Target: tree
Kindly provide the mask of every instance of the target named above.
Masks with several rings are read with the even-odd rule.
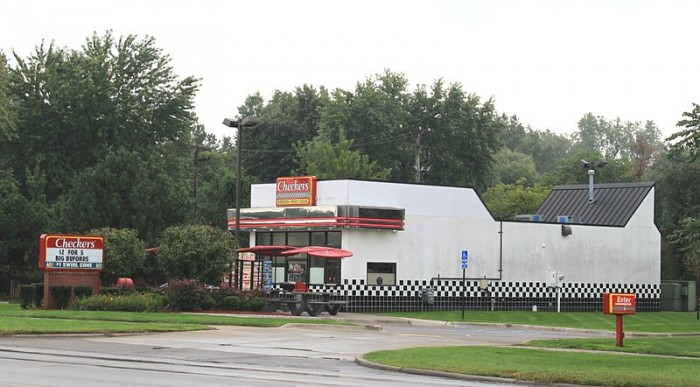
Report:
[[[321,118],[319,129],[319,138],[335,144],[343,137],[353,141],[353,147],[377,163],[380,169],[391,169],[390,180],[405,181],[413,181],[415,175],[414,162],[414,133],[421,130],[418,126],[408,124],[409,111],[407,111],[408,93],[407,89],[408,81],[403,74],[385,71],[356,84],[354,92],[338,89],[332,91],[329,102],[321,110]]]
[[[626,157],[625,151],[628,145],[632,142],[634,123],[626,122],[623,123],[619,117],[612,121],[607,120],[601,116],[595,116],[591,113],[587,113],[579,120],[578,127],[578,131],[572,135],[576,141],[576,145],[579,150],[593,150],[599,152],[607,159],[614,159],[620,157]]]
[[[675,232],[686,218],[700,218],[700,163],[687,161],[688,157],[683,151],[670,152],[666,157],[660,157],[645,175],[645,178],[656,182],[656,222],[665,241]],[[662,243],[662,278],[669,279],[688,278],[689,276],[683,263],[686,254],[682,249],[686,245],[683,243]]]
[[[16,118],[11,105],[11,99],[8,92],[9,80],[9,74],[7,64],[7,60],[3,52],[0,50],[0,143],[3,143],[13,138],[16,134]],[[2,158],[0,158],[0,167],[2,167]]]
[[[237,247],[233,237],[230,233],[222,229],[204,225],[183,225],[181,226],[172,226],[165,230],[160,240],[159,253],[159,259],[167,274],[174,279],[194,279],[211,284],[220,284],[222,276],[231,263],[234,252]]]
[[[11,149],[15,165],[30,166],[38,165],[46,172],[48,201],[52,202],[69,189],[76,174],[100,161],[106,150],[125,148],[141,152],[147,152],[167,142],[189,141],[189,131],[193,121],[192,102],[198,81],[191,76],[178,81],[169,65],[170,58],[155,47],[155,39],[148,37],[142,40],[132,35],[116,40],[109,32],[102,36],[94,35],[87,40],[81,51],[70,51],[51,44],[46,48],[43,43],[27,60],[16,55],[17,67],[11,70],[12,92],[17,101],[19,123],[17,143]],[[25,181],[20,175],[20,184]]]
[[[635,132],[633,140],[629,147],[630,158],[632,163],[632,174],[637,180],[641,180],[643,176],[657,158],[664,150],[664,146],[660,139],[661,133],[658,127],[651,121],[647,121],[644,128]]]
[[[390,173],[389,169],[379,169],[376,161],[371,161],[367,155],[363,155],[360,151],[351,149],[352,141],[341,137],[339,142],[334,145],[328,140],[315,140],[304,145],[300,142],[294,145],[297,152],[297,164],[301,167],[292,173],[296,175],[309,175],[316,176],[320,179],[331,179],[335,178],[358,179],[386,180]]]
[[[515,215],[522,214],[534,214],[552,189],[549,187],[536,184],[530,187],[525,186],[525,179],[522,179],[514,184],[500,184],[491,188],[481,196],[487,207],[496,218],[505,220],[509,219],[513,219]]]
[[[687,128],[675,133],[668,138],[667,141],[679,140],[673,146],[673,150],[684,150],[688,152],[691,161],[697,160],[700,155],[700,105],[692,102],[693,108],[691,111],[681,114],[686,118],[679,121],[677,125],[681,127]]]
[[[538,181],[539,183],[552,186],[566,184],[588,184],[589,180],[587,169],[583,169],[579,163],[582,159],[593,163],[604,158],[601,154],[590,151],[580,151],[560,160],[551,171],[543,175]],[[630,162],[616,159],[608,160],[608,164],[603,168],[595,168],[595,183],[611,183],[630,182],[634,180],[631,171]]]
[[[90,230],[87,234],[103,237],[105,242],[104,261],[104,266],[100,275],[102,282],[105,286],[115,286],[117,279],[121,277],[127,277],[132,278],[141,276],[143,273],[143,266],[145,261],[146,253],[145,243],[139,239],[135,230],[125,229],[118,229],[106,227],[97,229]]]
[[[35,280],[38,275],[38,256],[39,246],[38,239],[47,216],[46,208],[33,203],[21,194],[18,183],[8,169],[0,169],[0,281],[3,285],[0,291],[8,293],[11,279],[27,282],[31,280]]]
[[[242,168],[244,172],[254,176],[257,181],[274,181],[277,177],[289,175],[294,167],[294,160],[296,153],[293,145],[298,141],[311,141],[317,134],[320,117],[320,112],[327,100],[327,91],[322,88],[318,90],[312,86],[306,85],[296,88],[293,93],[288,92],[276,91],[270,101],[263,106],[262,99],[258,94],[247,99],[246,104],[239,108],[239,113],[243,116],[251,114],[257,114],[260,123],[252,128],[243,128],[242,155]]]
[[[495,161],[493,169],[493,185],[500,184],[513,184],[517,182],[521,179],[525,179],[527,185],[534,183],[537,173],[535,164],[532,156],[511,150],[507,148],[504,148],[496,154],[494,158]]]
[[[700,279],[700,219],[692,217],[681,219],[680,225],[667,237],[670,242],[679,246],[679,250],[683,253],[683,264],[690,274],[696,279]]]
[[[184,222],[192,204],[191,191],[192,172],[191,157],[191,133],[195,120],[191,105],[199,82],[193,77],[177,78],[173,72],[169,57],[157,48],[153,38],[140,39],[132,35],[116,39],[108,32],[102,36],[94,35],[87,39],[81,50],[70,50],[42,43],[28,59],[14,55],[18,65],[10,70],[10,93],[14,99],[18,121],[16,136],[3,150],[7,152],[7,165],[12,169],[22,194],[27,196],[32,186],[36,192],[32,195],[43,198],[54,214],[49,227],[66,232],[83,232],[92,228],[107,226],[136,229],[141,237],[152,243],[163,229],[174,222]]]
[[[502,146],[501,141],[504,125],[496,113],[492,99],[482,103],[477,95],[465,93],[460,84],[451,84],[443,91],[442,81],[435,81],[431,93],[437,105],[432,109],[420,102],[423,98],[419,98],[421,93],[419,89],[413,103],[418,103],[418,107],[414,107],[411,111],[423,111],[423,116],[416,115],[427,131],[421,141],[426,145],[421,145],[425,155],[421,164],[423,170],[422,181],[427,183],[472,186],[481,190],[488,186],[494,155]]]
[[[660,139],[660,131],[653,121],[646,121],[643,127],[640,122],[622,121],[619,117],[614,120],[610,121],[601,116],[594,117],[592,113],[587,113],[579,122],[579,129],[573,136],[576,142],[572,151],[576,153],[585,152],[596,152],[608,161],[617,160],[624,162],[629,169],[629,175],[635,180],[639,180],[659,152],[663,150],[663,145]]]
[[[120,148],[113,151],[105,152],[105,159],[94,166],[84,170],[73,179],[71,187],[55,206],[57,217],[52,224],[58,229],[80,232],[90,229],[106,226],[117,228],[127,228],[137,230],[141,238],[150,244],[155,243],[160,233],[168,226],[185,222],[192,203],[188,157],[186,153],[182,154],[183,158],[178,160],[172,152],[169,156],[154,154],[147,154]]]

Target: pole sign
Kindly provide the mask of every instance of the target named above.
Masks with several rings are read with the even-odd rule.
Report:
[[[605,292],[603,295],[603,314],[610,314],[620,315],[625,314],[634,314],[636,311],[636,301],[635,294],[625,293],[613,293]]]
[[[461,254],[461,258],[462,270],[466,270],[468,267],[468,251],[466,250],[462,250]]]
[[[102,237],[94,236],[72,235],[58,235],[44,234],[40,236],[40,255],[39,268],[42,270],[52,270],[57,269],[102,270],[104,259],[104,241]]]

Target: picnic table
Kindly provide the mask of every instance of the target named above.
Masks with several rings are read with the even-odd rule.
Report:
[[[326,292],[292,291],[274,290],[267,295],[266,304],[269,309],[276,310],[281,308],[284,304],[292,315],[299,316],[306,311],[310,316],[317,316],[324,311],[328,312],[331,315],[337,315],[341,308],[349,303],[341,294]]]

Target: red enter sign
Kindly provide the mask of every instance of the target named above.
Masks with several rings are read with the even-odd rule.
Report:
[[[636,311],[636,299],[635,294],[625,293],[611,293],[605,292],[603,295],[603,314],[634,314]]]

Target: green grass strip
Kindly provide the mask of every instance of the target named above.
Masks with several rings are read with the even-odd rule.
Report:
[[[198,324],[148,323],[83,320],[58,319],[50,318],[20,318],[16,317],[0,316],[0,335],[21,334],[59,334],[92,333],[121,333],[187,331],[212,329],[208,326]]]
[[[405,368],[425,369],[473,375],[500,377],[543,383],[565,383],[607,386],[697,386],[700,379],[700,360],[598,353],[567,352],[507,347],[469,347],[414,348],[401,350],[373,352],[364,356],[369,361]]]
[[[332,320],[312,318],[302,319],[267,317],[240,317],[228,315],[220,315],[177,313],[126,312],[100,311],[45,310],[33,309],[22,310],[17,304],[3,304],[0,308],[0,316],[22,318],[31,318],[54,319],[115,321],[149,323],[180,324],[221,325],[264,327],[278,327],[290,323],[333,324],[348,325],[343,322]]]
[[[432,311],[430,312],[407,312],[383,313],[383,315],[422,319],[454,322],[516,324],[598,330],[615,331],[615,315],[606,315],[601,312],[566,312],[562,313],[550,312],[504,311],[465,311],[465,320],[461,320],[461,311]],[[651,333],[700,333],[700,321],[697,320],[695,312],[641,312],[636,314],[624,317],[624,330],[628,332]]]
[[[623,347],[617,347],[615,338],[595,339],[569,339],[547,340],[535,340],[526,343],[522,346],[564,349],[568,349],[602,351],[608,351],[670,356],[695,357],[700,358],[700,336],[693,336],[691,337],[645,337],[625,338],[623,341]]]

